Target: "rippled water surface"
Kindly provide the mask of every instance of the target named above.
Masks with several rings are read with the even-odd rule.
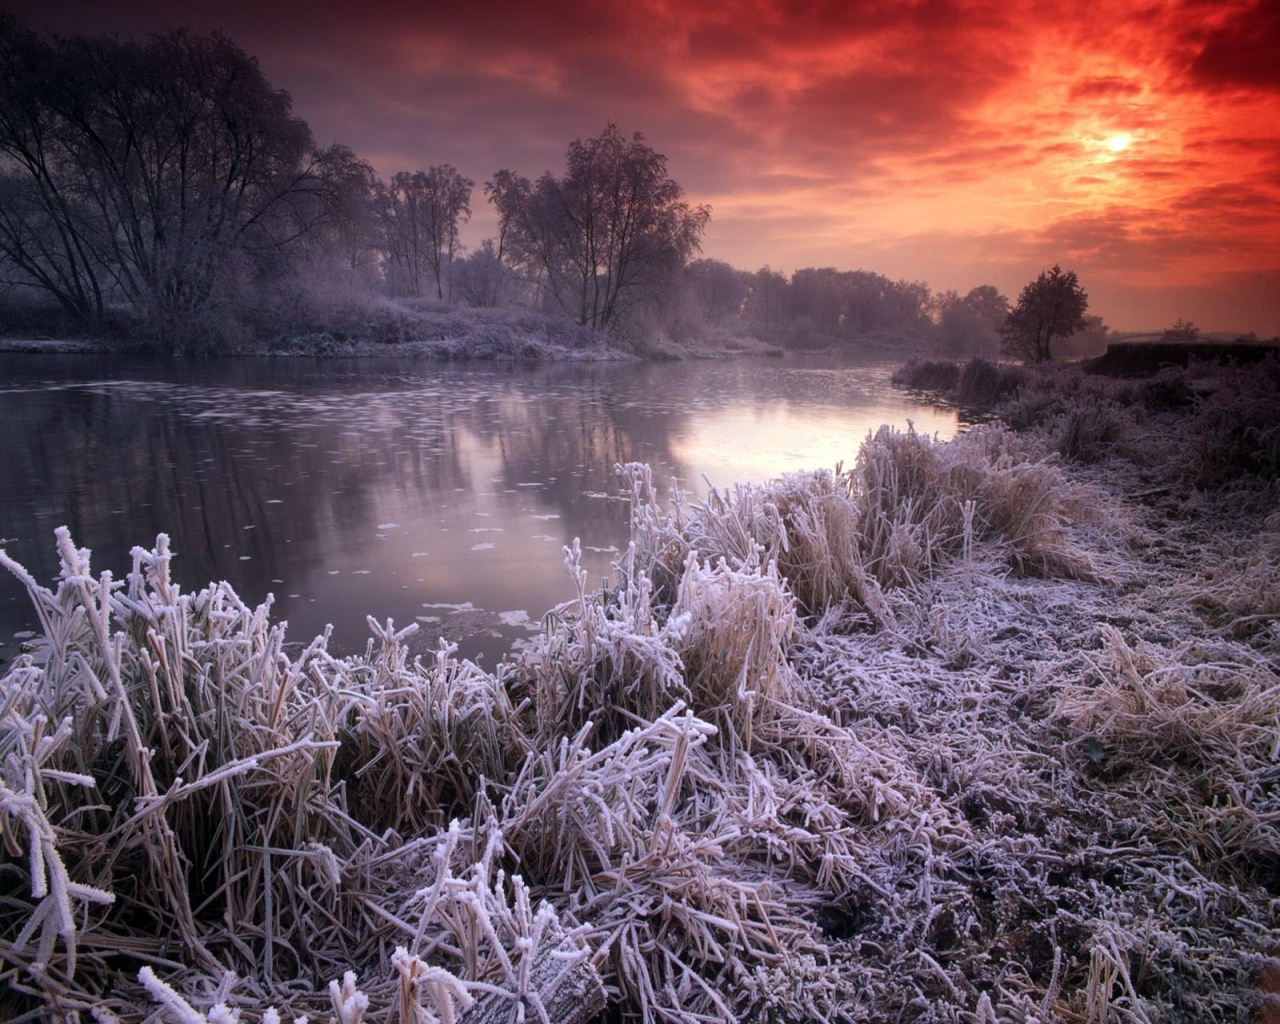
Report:
[[[954,414],[925,406],[888,383],[893,364],[799,358],[690,363],[524,367],[460,367],[375,360],[119,360],[93,357],[0,355],[0,536],[9,553],[47,583],[56,571],[53,530],[67,524],[77,544],[93,549],[96,570],[128,571],[130,549],[166,531],[175,550],[174,575],[187,590],[224,578],[250,603],[274,594],[274,615],[289,620],[289,638],[303,642],[333,624],[332,650],[359,651],[368,635],[365,617],[420,623],[419,644],[425,650],[441,635],[459,643],[461,653],[491,666],[554,605],[573,596],[562,547],[579,537],[593,585],[604,579],[627,538],[627,507],[615,463],[646,461],[665,494],[673,476],[693,499],[716,487],[852,461],[864,436],[883,421],[949,437],[957,427]],[[36,624],[22,589],[5,572],[0,593],[0,660]]]

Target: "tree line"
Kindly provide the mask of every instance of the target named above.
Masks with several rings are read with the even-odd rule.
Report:
[[[455,285],[463,301],[494,305],[518,288],[592,328],[613,328],[670,285],[698,247],[710,210],[687,204],[662,155],[610,125],[599,138],[572,143],[564,176],[545,175],[533,182],[508,170],[498,170],[484,190],[500,216],[501,231],[461,266],[460,226],[471,217],[474,182],[446,163],[380,180],[368,163],[341,144],[320,148],[286,92],[271,86],[254,59],[223,35],[176,29],[138,41],[108,37],[44,37],[10,14],[0,12],[0,282],[8,291],[41,296],[74,323],[92,323],[122,309],[139,323],[167,329],[272,295],[303,276],[343,271],[394,296],[452,299]]]
[[[1023,351],[1009,342],[1013,319],[1028,330],[1023,302],[1012,308],[993,286],[933,294],[924,282],[890,279],[870,271],[807,267],[788,276],[766,267],[752,273],[698,255],[711,210],[688,202],[662,154],[610,123],[599,136],[570,143],[564,172],[531,179],[501,168],[482,187],[497,216],[498,233],[467,254],[459,238],[470,216],[476,183],[447,162],[381,180],[370,165],[340,143],[320,148],[286,92],[271,85],[253,58],[224,36],[176,29],[138,41],[111,37],[46,36],[0,11],[0,287],[9,298],[50,303],[69,324],[88,327],[120,319],[130,332],[217,349],[233,322],[258,319],[261,330],[328,297],[381,295],[483,306],[510,304],[540,307],[615,336],[651,332],[679,339],[709,329],[748,330],[801,348],[878,331],[927,330],[957,354],[1004,342],[1015,354],[1042,359],[1055,332],[1081,320],[1069,307],[1038,344]]]

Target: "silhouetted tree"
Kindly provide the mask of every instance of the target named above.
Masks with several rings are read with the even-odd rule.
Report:
[[[770,328],[779,326],[785,322],[785,310],[784,306],[789,285],[786,276],[780,272],[765,266],[752,275],[749,293],[746,300],[746,311],[751,322],[758,327]]]
[[[387,190],[383,214],[387,232],[387,244],[392,267],[403,275],[407,289],[413,296],[421,296],[428,280],[433,283],[437,298],[445,298],[446,271],[459,252],[459,226],[471,217],[470,199],[474,181],[463,176],[451,165],[445,164],[432,167],[425,171],[396,173]]]
[[[1083,328],[1088,301],[1074,271],[1063,272],[1056,263],[1049,271],[1042,272],[1037,279],[1024,287],[1014,308],[1008,314],[1000,331],[1005,354],[1031,362],[1043,362],[1053,358],[1052,345],[1055,338],[1066,338]]]
[[[703,258],[690,262],[685,271],[685,276],[694,300],[703,316],[709,321],[716,323],[742,314],[751,287],[752,275],[737,269],[723,261]]]
[[[1190,321],[1186,321],[1179,317],[1172,327],[1165,329],[1162,335],[1162,341],[1183,342],[1193,342],[1198,340],[1200,333],[1200,329]]]
[[[999,341],[999,331],[1009,311],[1008,299],[992,285],[982,285],[972,289],[963,297],[953,289],[934,295],[932,306],[942,344],[950,354],[959,355],[990,350],[993,354]]]
[[[1010,309],[1009,299],[991,285],[980,285],[970,290],[960,302],[961,307],[996,330],[1002,324]]]
[[[617,325],[642,301],[657,301],[698,247],[710,213],[707,207],[692,207],[684,201],[682,187],[668,176],[666,158],[645,144],[640,132],[628,139],[611,123],[599,137],[570,143],[565,176],[558,178],[548,172],[534,182],[503,169],[495,174],[485,188],[499,215],[499,249],[504,259],[543,290],[551,305],[585,325],[606,330]]]
[[[888,279],[871,271],[858,270],[847,273],[846,314],[850,328],[861,334],[885,325],[885,305],[892,282]]]
[[[189,315],[281,253],[333,214],[326,198],[326,165],[347,155],[316,152],[306,123],[292,115],[290,96],[268,84],[255,61],[220,33],[204,36],[180,29],[149,37],[145,43],[110,38],[42,37],[11,16],[0,13],[0,194],[0,252],[18,279],[45,292],[76,318],[100,315],[107,303],[122,300],[146,315]]]

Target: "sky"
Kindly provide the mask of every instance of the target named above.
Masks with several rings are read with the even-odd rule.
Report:
[[[663,153],[690,201],[713,208],[702,254],[744,269],[859,268],[962,292],[990,282],[1015,301],[1021,287],[1055,262],[1076,271],[1096,313],[1116,330],[1159,330],[1181,317],[1206,329],[1280,336],[1280,0],[1098,0],[1060,5],[1030,0],[511,0],[403,0],[298,4],[281,0],[0,0],[0,6],[49,32],[135,36],[177,25],[224,32],[259,61],[269,81],[288,92],[319,143],[343,142],[384,176],[449,162],[478,183],[464,240],[474,245],[496,226],[481,185],[501,167],[532,177],[563,170],[566,145],[615,123]]]

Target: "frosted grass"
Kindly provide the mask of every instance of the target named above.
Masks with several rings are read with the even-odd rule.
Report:
[[[6,1017],[192,1021],[553,1019],[543,995],[598,982],[615,1019],[1020,1022],[1242,1021],[1264,1002],[1252,986],[1278,942],[1280,704],[1272,565],[1279,527],[1266,477],[1240,482],[1230,523],[1174,460],[1061,461],[1052,424],[1036,434],[986,426],[948,444],[886,430],[870,438],[854,466],[714,492],[701,503],[662,499],[644,466],[619,467],[631,496],[631,541],[605,590],[588,588],[577,544],[565,552],[576,596],[547,615],[538,634],[491,674],[441,645],[432,658],[409,655],[410,627],[372,621],[365,654],[335,659],[322,636],[295,652],[265,606],[247,607],[225,583],[187,595],[173,586],[165,537],[117,583],[59,532],[60,579],[48,590],[5,556],[37,606],[44,634],[0,681],[0,836],[5,843],[0,945]],[[1246,527],[1257,541],[1228,568],[1219,556]],[[1141,478],[1160,506],[1130,502]]]

